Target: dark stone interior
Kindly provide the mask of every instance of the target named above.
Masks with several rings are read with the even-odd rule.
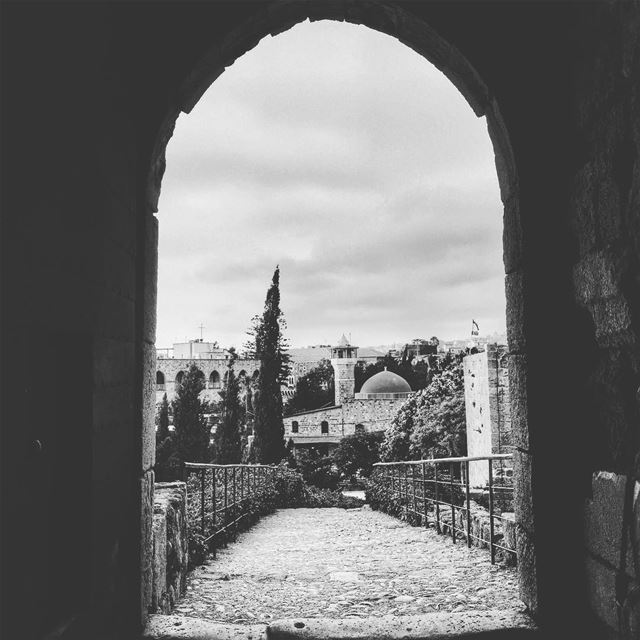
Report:
[[[4,3],[2,7],[2,345],[3,637],[35,639],[59,629],[62,638],[136,637],[144,625],[150,594],[148,582],[153,498],[157,204],[166,146],[178,113],[189,110],[211,82],[259,39],[306,19],[344,19],[387,32],[422,53],[450,77],[478,115],[487,114],[504,205],[504,242],[513,424],[516,443],[521,595],[544,630],[621,638],[614,602],[621,533],[625,477],[639,479],[640,417],[636,392],[640,383],[640,7],[637,2],[393,2],[333,0],[289,2]],[[625,566],[632,584],[639,578],[630,557]]]

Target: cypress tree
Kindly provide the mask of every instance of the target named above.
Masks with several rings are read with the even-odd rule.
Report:
[[[178,387],[176,397],[173,401],[176,451],[175,456],[178,462],[207,462],[210,435],[210,431],[205,416],[207,405],[206,401],[201,401],[199,395],[205,387],[205,376],[192,362]]]
[[[222,419],[217,429],[215,438],[217,455],[216,454],[217,463],[222,464],[241,463],[242,453],[240,428],[243,420],[243,409],[239,399],[240,386],[233,369],[233,363],[236,358],[232,356],[229,362],[227,371],[224,378],[224,388],[221,394],[221,406]]]
[[[158,427],[156,435],[157,444],[163,442],[169,435],[169,406],[167,397],[167,393],[164,393],[159,412],[158,423]]]
[[[259,374],[253,400],[254,414],[254,427],[253,456],[257,462],[265,464],[279,463],[287,455],[284,438],[283,412],[281,386],[289,373],[289,357],[286,351],[286,341],[283,336],[282,331],[286,326],[280,306],[279,277],[279,267],[277,267],[267,293],[263,315],[255,319],[252,333],[254,340],[252,347],[256,357],[260,360]]]
[[[166,392],[163,397],[157,417],[156,446],[156,456],[155,469],[157,481],[167,481],[175,479],[175,474],[170,465],[170,459],[174,451],[175,445],[169,431],[169,405]]]

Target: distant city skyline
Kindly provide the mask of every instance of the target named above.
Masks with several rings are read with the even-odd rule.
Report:
[[[262,313],[266,291],[277,263],[281,271],[281,303],[288,325],[286,334],[292,345],[330,343],[349,331],[361,345],[386,344],[434,334],[443,339],[468,335],[473,317],[485,333],[504,332],[505,312],[502,255],[502,211],[492,149],[484,118],[477,118],[452,83],[421,56],[387,35],[349,24],[325,21],[298,25],[285,33],[264,40],[224,71],[189,115],[181,115],[167,150],[167,166],[159,206],[159,276],[157,346],[200,336],[199,324],[205,324],[204,336],[241,349],[252,316]]]
[[[411,342],[416,339],[423,339],[428,340],[436,334],[417,336],[404,340],[400,339],[387,342],[377,342],[369,344],[361,344],[347,333],[346,336],[353,345],[364,348],[390,348],[412,343]],[[477,340],[481,341],[491,337],[498,336],[506,339],[506,332],[493,332],[483,333],[478,336],[471,336],[471,334],[464,336],[455,336],[449,337],[435,336],[442,342],[473,340]],[[307,344],[289,344],[290,349],[300,349],[317,347],[322,346],[335,346],[342,334],[332,341],[324,342],[320,341]],[[173,344],[185,343],[191,341],[200,340],[199,336],[194,337],[185,337],[179,340],[172,341],[171,344],[157,344],[158,349],[170,349]],[[206,343],[218,343],[219,347],[226,349],[232,347],[239,348],[234,345],[226,345],[215,339],[205,336],[201,339]]]

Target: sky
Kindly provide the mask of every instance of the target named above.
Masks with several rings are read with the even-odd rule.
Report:
[[[420,337],[446,339],[469,336],[472,318],[478,322],[481,334],[505,331],[504,273],[502,259],[502,210],[493,153],[484,118],[477,118],[458,90],[428,61],[393,38],[361,26],[325,21],[299,24],[283,34],[266,38],[234,63],[212,85],[190,114],[181,114],[167,149],[167,165],[159,206],[159,271],[157,347],[201,336],[225,346],[242,347],[252,316],[262,313],[266,292],[276,265],[280,266],[281,302],[291,346],[335,343],[343,332],[361,346],[388,344]]]

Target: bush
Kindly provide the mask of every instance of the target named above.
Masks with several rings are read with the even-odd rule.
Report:
[[[279,496],[279,507],[284,508],[326,508],[330,507],[347,508],[357,508],[363,505],[364,501],[357,498],[344,496],[340,491],[321,488],[308,484],[298,471],[281,466],[275,486]]]
[[[356,433],[343,438],[333,455],[333,459],[339,471],[346,477],[352,477],[358,473],[365,477],[369,477],[372,472],[374,463],[380,462],[380,445],[384,438],[384,432],[367,432],[365,433]]]
[[[320,456],[313,450],[310,452],[302,451],[298,454],[297,467],[305,482],[320,489],[327,489],[333,491],[337,489],[340,482],[340,475],[338,471],[335,467],[333,458],[329,456]]]

